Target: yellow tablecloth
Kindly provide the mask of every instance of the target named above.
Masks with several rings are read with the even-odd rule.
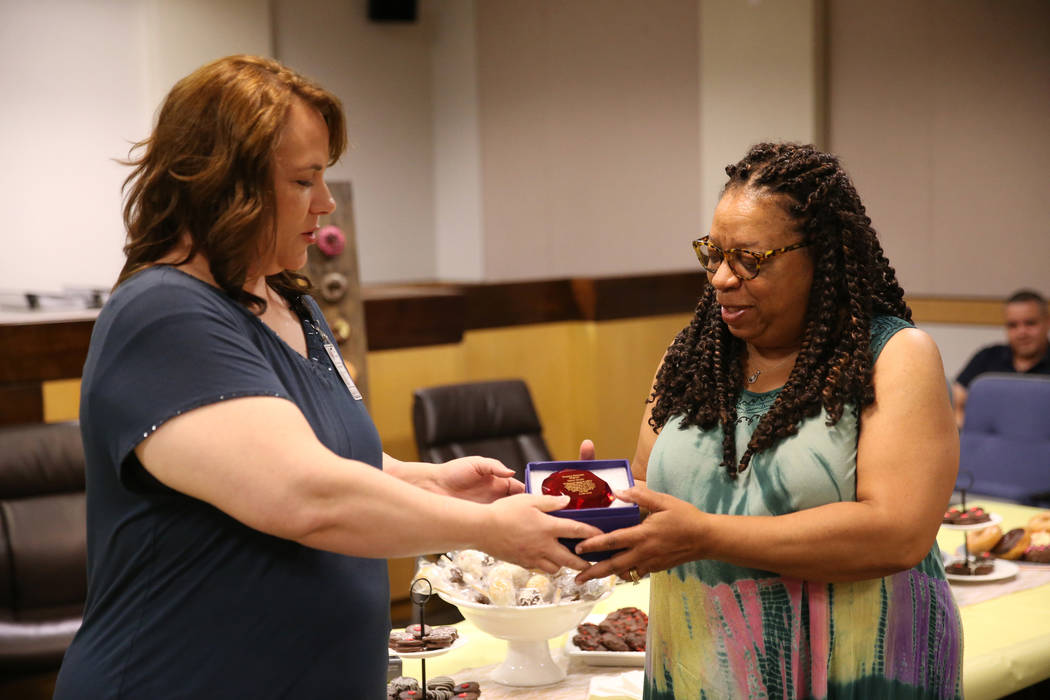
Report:
[[[998,698],[1050,677],[1050,583],[1021,591],[1010,592],[990,600],[968,605],[962,604],[960,608],[964,632],[964,689],[967,700],[982,700]],[[971,497],[967,505],[983,507],[1002,516],[1001,526],[1004,531],[1025,525],[1038,509]],[[962,545],[964,533],[942,529],[937,538],[941,550],[953,552]],[[1013,584],[1006,582],[990,584],[952,584],[958,600],[964,591],[975,586],[997,587],[1008,592]]]
[[[964,631],[963,673],[965,697],[969,700],[989,700],[1000,697],[1050,677],[1050,583],[1017,591],[1018,582],[1005,581],[985,584],[953,584],[953,593],[964,600],[970,587],[982,585],[984,595],[1003,594],[974,604],[959,603]],[[562,700],[586,700],[590,680],[594,675],[622,673],[626,668],[588,666],[565,655],[563,650],[568,634],[550,641],[552,657],[570,673],[562,683],[540,688],[509,688],[488,680],[486,674],[504,659],[506,642],[490,637],[466,621],[456,625],[468,643],[444,655],[426,660],[427,676],[452,675],[457,681],[478,680],[482,683],[482,697],[491,700],[503,698]],[[612,595],[595,606],[594,614],[605,614],[623,606],[634,606],[647,610],[649,606],[648,579],[638,585],[625,584],[617,586]],[[983,499],[971,502],[1001,515],[1004,530],[1023,525],[1039,510]],[[939,547],[953,553],[962,543],[962,532],[942,530],[938,537]],[[419,678],[421,669],[419,660],[404,660],[403,674]]]

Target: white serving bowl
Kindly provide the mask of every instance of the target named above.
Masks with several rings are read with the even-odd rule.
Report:
[[[492,679],[504,685],[519,686],[539,686],[555,683],[565,678],[566,673],[551,657],[548,641],[572,630],[583,621],[598,602],[608,596],[609,592],[594,600],[582,600],[532,606],[503,606],[487,605],[456,599],[438,590],[440,597],[458,608],[466,620],[485,633],[509,642],[507,656],[503,663],[492,672]]]

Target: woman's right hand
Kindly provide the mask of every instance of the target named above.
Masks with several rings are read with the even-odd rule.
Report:
[[[577,577],[578,583],[614,574],[628,581],[632,570],[640,576],[656,571],[661,571],[702,557],[701,543],[705,541],[704,522],[709,516],[700,512],[695,506],[672,496],[651,490],[644,486],[637,485],[627,490],[616,492],[618,498],[638,505],[650,513],[640,524],[606,533],[597,538],[580,543],[576,548],[581,554],[610,550],[621,550],[608,559],[598,563]]]
[[[571,519],[547,515],[547,512],[564,508],[570,497],[529,494],[517,494],[487,505],[489,520],[479,533],[475,547],[501,560],[509,561],[529,569],[539,569],[552,574],[563,566],[580,571],[588,568],[590,564],[558,542],[558,538],[584,539],[602,534],[598,528]]]

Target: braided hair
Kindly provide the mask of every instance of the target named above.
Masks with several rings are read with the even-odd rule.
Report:
[[[677,335],[667,352],[647,402],[653,403],[650,424],[657,431],[673,416],[682,416],[681,428],[695,425],[705,430],[722,426],[723,465],[732,479],[747,468],[753,456],[796,432],[801,421],[826,410],[828,426],[838,423],[848,405],[857,413],[874,401],[870,344],[871,318],[876,315],[892,315],[911,321],[911,311],[851,180],[834,155],[820,152],[814,146],[785,143],[763,143],[753,146],[740,162],[725,167],[729,179],[722,193],[741,187],[772,195],[785,206],[812,251],[814,267],[800,351],[795,366],[769,411],[761,418],[743,455],[737,460],[735,441],[736,405],[745,380],[746,344],[731,334],[721,317],[713,286],[708,285],[700,299],[692,322]]]

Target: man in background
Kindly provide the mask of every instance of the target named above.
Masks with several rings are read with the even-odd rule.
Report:
[[[969,385],[978,375],[989,372],[1050,375],[1050,342],[1047,337],[1050,330],[1050,316],[1045,298],[1035,291],[1024,289],[1016,292],[1008,298],[1004,305],[1004,319],[1008,344],[999,344],[986,347],[977,352],[957,377],[953,386],[953,399],[958,427],[962,428]]]

